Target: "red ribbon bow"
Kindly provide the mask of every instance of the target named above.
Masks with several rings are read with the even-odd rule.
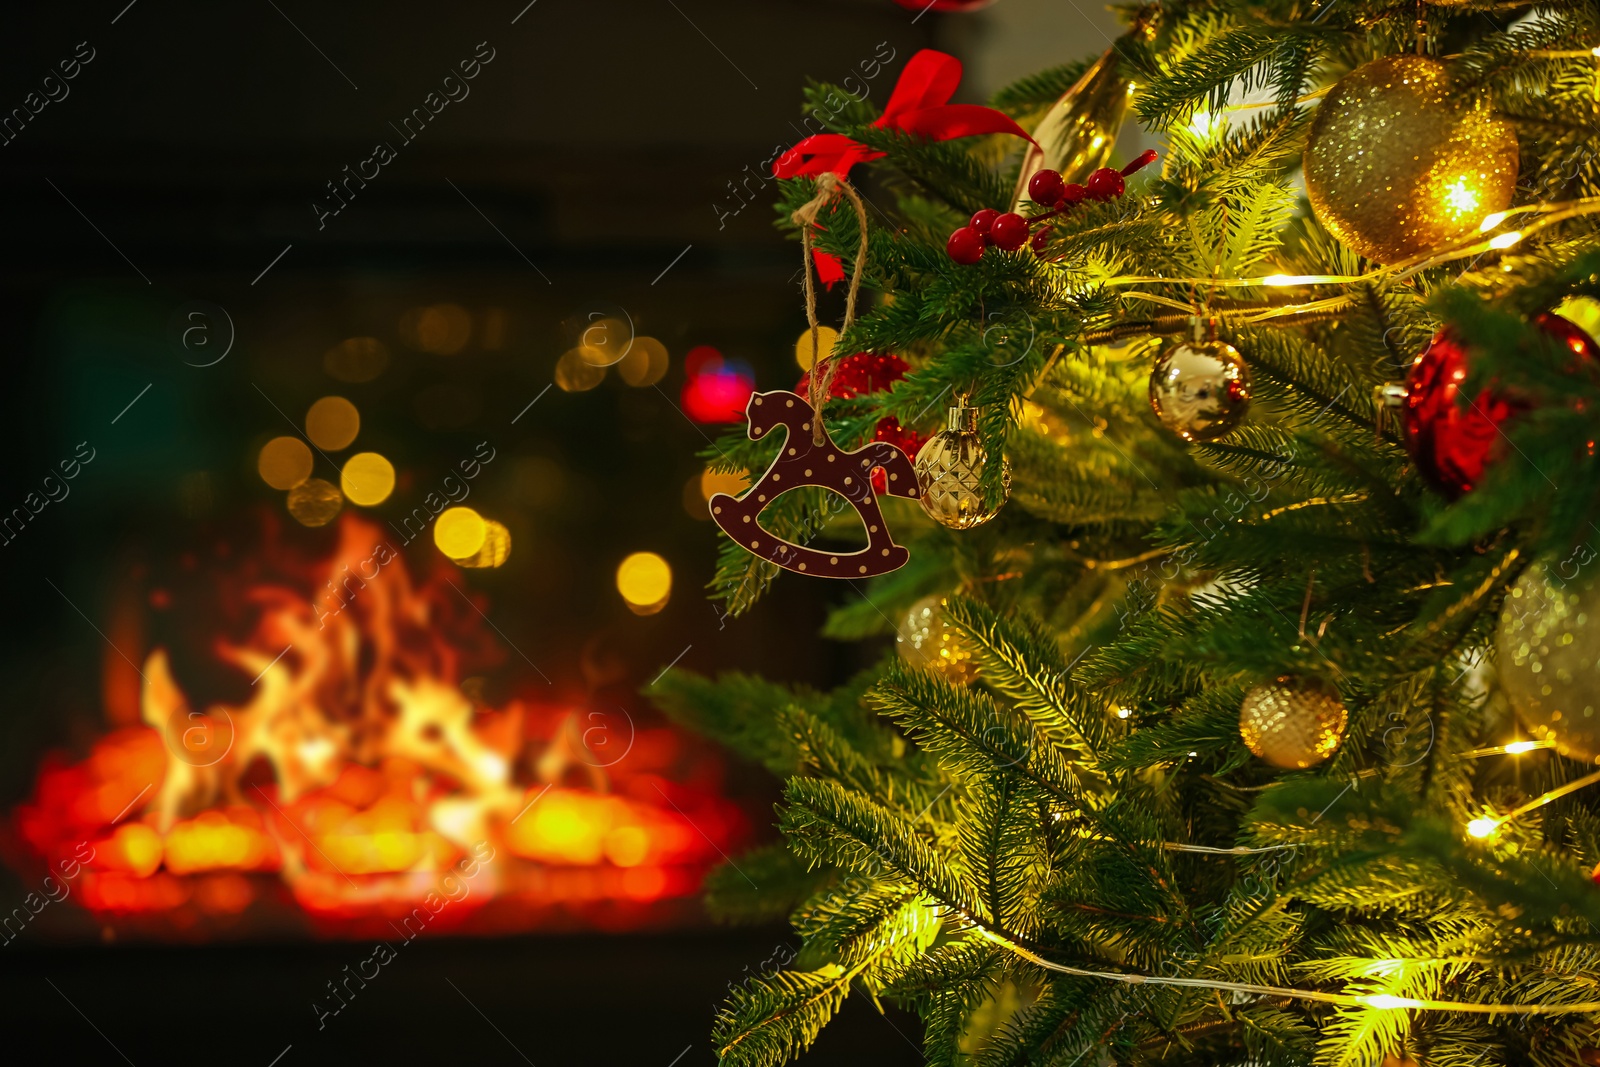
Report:
[[[994,109],[977,105],[953,105],[946,103],[958,87],[963,68],[959,58],[926,48],[916,53],[903,69],[882,115],[872,125],[877,128],[898,130],[934,141],[997,133],[1011,133],[1034,143],[1032,138],[1009,117]],[[885,156],[843,134],[826,133],[808,136],[778,158],[773,165],[773,175],[781,180],[832,172],[844,179],[854,165]],[[846,276],[837,256],[815,249],[814,258],[820,280],[828,287]]]
[[[898,130],[934,141],[996,133],[1011,133],[1034,143],[1025,130],[1000,111],[979,105],[952,105],[947,103],[959,84],[963,67],[956,57],[926,48],[916,53],[906,64],[882,114],[872,125],[877,128]],[[807,137],[778,158],[773,165],[773,175],[781,180],[832,172],[844,179],[855,164],[884,156],[843,134],[824,133]]]

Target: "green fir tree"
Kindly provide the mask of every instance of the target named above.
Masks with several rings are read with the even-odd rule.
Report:
[[[921,1016],[929,1064],[1479,1065],[1600,1063],[1600,786],[1507,815],[1590,773],[1582,751],[1502,751],[1530,733],[1507,697],[1495,634],[1540,570],[1574,596],[1591,589],[1600,534],[1600,376],[1533,321],[1559,305],[1579,319],[1600,293],[1600,32],[1600,5],[1402,0],[1182,0],[1123,12],[1129,29],[1110,52],[1162,157],[1115,199],[1082,202],[1055,219],[1041,251],[988,248],[976,264],[954,263],[945,242],[977,209],[1009,207],[1023,141],[1003,134],[936,142],[872,125],[878,110],[826,84],[812,87],[809,113],[834,113],[832,129],[884,154],[850,174],[871,200],[861,313],[837,350],[900,353],[913,369],[889,391],[828,403],[827,422],[841,448],[864,443],[884,416],[931,433],[954,393],[979,408],[990,504],[1002,500],[1000,456],[1009,460],[1013,488],[993,521],[961,532],[927,521],[915,501],[884,499],[887,521],[912,562],[892,574],[841,587],[824,636],[883,649],[880,666],[831,694],[730,674],[713,680],[674,670],[649,691],[666,712],[788,780],[778,816],[783,837],[710,876],[707,904],[727,921],[790,921],[804,944],[787,968],[739,984],[713,1022],[721,1062],[752,1067],[795,1061],[848,996],[907,1006]],[[1306,204],[1301,163],[1324,90],[1364,62],[1420,49],[1447,66],[1463,108],[1488,107],[1515,126],[1521,162],[1511,222],[1493,219],[1412,268],[1365,261],[1334,237]],[[1446,324],[1472,348],[1461,404],[1487,386],[1516,400],[1486,473],[1469,493],[1440,493],[1410,455],[1385,391]],[[1244,422],[1217,440],[1188,444],[1156,421],[1146,394],[1156,356],[1189,333],[1196,311],[1244,358],[1254,391]],[[1280,679],[1304,701],[1330,692],[1349,714],[1329,758],[1287,771],[1252,755],[1239,730],[1245,696]],[[888,639],[913,603],[932,594],[976,667],[976,680],[903,660]],[[762,525],[797,544],[846,542],[860,524],[817,489],[796,489],[767,507]],[[734,615],[749,610],[780,571],[724,538],[713,591]],[[1031,130],[1086,67],[1080,60],[1015,83],[991,102]],[[782,435],[751,443],[739,426],[705,455],[715,469],[761,472]],[[861,232],[844,199],[824,210],[816,241],[851,270]],[[782,182],[778,224],[798,237],[791,215],[819,191],[812,177]],[[1600,641],[1577,627],[1578,654],[1595,669]]]

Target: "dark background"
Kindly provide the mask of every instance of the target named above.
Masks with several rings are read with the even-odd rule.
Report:
[[[85,440],[97,459],[0,554],[0,590],[8,607],[0,720],[0,805],[19,801],[47,747],[81,752],[104,727],[101,680],[118,658],[101,633],[114,589],[226,537],[244,546],[284,502],[254,474],[255,452],[322,394],[347,395],[363,412],[361,446],[382,450],[402,473],[396,493],[373,517],[399,516],[482,439],[499,451],[471,502],[511,527],[513,558],[500,570],[464,572],[500,629],[570,699],[605,689],[648,718],[634,694],[669,662],[828,685],[882,652],[815,638],[834,588],[788,580],[751,616],[724,624],[700,591],[714,564],[714,530],[681,503],[708,436],[677,409],[684,352],[700,343],[752,364],[761,389],[794,382],[793,343],[804,326],[796,249],[773,233],[770,192],[730,217],[730,189],[794,139],[805,78],[840,80],[892,49],[869,94],[880,107],[911,52],[932,45],[981,62],[957,100],[979,99],[1020,39],[1028,68],[1097,52],[1105,43],[1076,7],[1018,0],[975,16],[917,13],[883,0],[563,0],[315,5],[298,0],[211,3],[14,4],[0,38],[0,111],[9,111],[86,41],[95,58],[0,151],[0,256],[6,457],[0,468],[0,512],[13,508]],[[50,1040],[53,1058],[70,1062],[223,1062],[292,1064],[464,1057],[475,1063],[708,1063],[710,1018],[729,981],[793,938],[786,929],[421,942],[319,1034],[309,1001],[360,952],[345,943],[144,946],[68,922],[58,938],[32,932],[0,950],[0,1000],[15,1027]],[[616,305],[669,347],[673,367],[658,389],[543,390],[587,311]],[[916,1021],[854,996],[811,1062],[920,1063]],[[405,309],[448,301],[504,328],[449,358],[408,350],[396,330]],[[675,569],[672,603],[651,618],[629,614],[613,587],[616,563],[636,549],[662,553]],[[173,316],[196,300],[224,309],[236,336],[227,359],[205,368],[173,342]],[[469,88],[405,146],[391,129],[484,41],[495,54]],[[322,372],[323,352],[353,335],[379,336],[395,354],[388,373],[368,385],[343,385]],[[311,204],[382,140],[399,155],[321,230]],[[736,782],[766,811],[773,787],[757,771],[736,768]],[[511,692],[531,682],[514,656],[494,683]],[[315,549],[333,535],[290,525],[288,535]],[[0,871],[4,899],[21,898],[24,882]],[[1059,34],[1018,33],[1030,17]]]

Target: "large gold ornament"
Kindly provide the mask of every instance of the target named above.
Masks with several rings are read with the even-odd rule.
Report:
[[[990,521],[999,509],[986,507],[981,481],[988,462],[988,455],[977,432],[977,410],[959,400],[948,412],[946,429],[933,436],[919,450],[914,463],[921,503],[928,515],[943,525],[955,529],[968,529]],[[1009,463],[1002,457],[1002,505],[1009,494],[1010,484]]]
[[[1251,381],[1248,368],[1237,349],[1221,341],[1194,340],[1177,343],[1164,350],[1156,362],[1149,381],[1149,398],[1153,411],[1166,427],[1187,441],[1210,441],[1221,437],[1237,426],[1247,412],[1251,394]]]
[[[1564,581],[1544,563],[1534,563],[1517,582],[1503,608],[1496,640],[1500,683],[1524,725],[1536,738],[1553,741],[1559,755],[1592,763],[1600,753],[1600,599],[1594,574],[1575,574],[1572,581]],[[1578,569],[1571,561],[1564,566]]]
[[[1463,105],[1442,62],[1419,55],[1393,55],[1367,63],[1340,79],[1316,109],[1303,159],[1308,198],[1319,220],[1334,236],[1362,256],[1385,265],[1430,251],[1476,229],[1485,216],[1504,210],[1512,201],[1518,170],[1518,144],[1512,124],[1492,116],[1483,101]]]
[[[978,669],[972,652],[957,629],[947,625],[944,619],[945,599],[936,594],[922,598],[913,604],[897,632],[896,650],[901,660],[914,667],[936,671],[957,685],[966,685],[978,678]]]
[[[1083,183],[1092,172],[1107,165],[1133,95],[1133,85],[1121,74],[1115,47],[1109,49],[1057,100],[1032,132],[1037,144],[1027,147],[1009,209],[1016,213],[1027,200],[1028,183],[1033,174],[1045,169],[1059,172],[1066,183]]]
[[[1258,685],[1248,691],[1241,705],[1240,734],[1252,753],[1274,766],[1284,769],[1304,769],[1323,762],[1337,749],[1343,738],[1349,716],[1337,693],[1319,680],[1282,676],[1271,682]]]

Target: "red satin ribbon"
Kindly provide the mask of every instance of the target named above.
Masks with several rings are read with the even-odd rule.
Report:
[[[877,128],[897,130],[934,141],[997,133],[1015,134],[1033,143],[1033,139],[1009,117],[992,108],[975,105],[952,105],[947,103],[959,84],[963,66],[956,57],[927,48],[916,53],[906,64],[882,114],[872,125]],[[825,133],[807,137],[778,158],[773,165],[773,175],[781,180],[832,172],[843,179],[855,164],[884,156],[843,134]]]

